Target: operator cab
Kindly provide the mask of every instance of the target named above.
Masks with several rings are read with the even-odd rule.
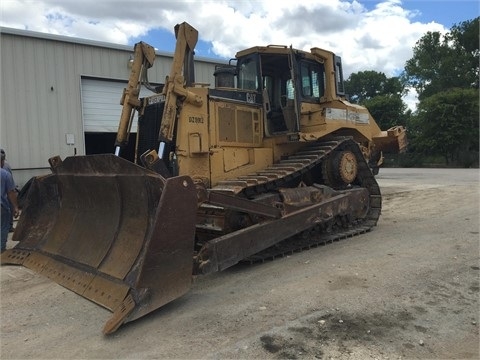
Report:
[[[255,47],[237,53],[236,60],[236,65],[223,66],[215,73],[217,87],[235,87],[240,90],[255,92],[264,109],[265,136],[271,136],[298,133],[299,129],[301,102],[319,104],[321,98],[325,93],[325,71],[323,63],[309,59],[305,56],[305,52],[292,49],[285,46],[270,45],[266,47]]]

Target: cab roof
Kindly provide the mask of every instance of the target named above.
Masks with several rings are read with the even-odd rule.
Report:
[[[295,49],[285,45],[269,45],[267,46],[256,46],[242,50],[237,52],[235,56],[237,59],[251,54],[257,53],[264,54],[281,55],[285,55],[289,54],[293,51],[296,54],[302,57],[313,59],[320,53],[326,54],[327,53],[334,55],[336,55],[330,51],[322,49],[316,47],[311,49],[311,51],[306,51]]]

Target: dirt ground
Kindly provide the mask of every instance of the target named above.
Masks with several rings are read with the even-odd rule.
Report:
[[[382,169],[377,178],[384,196],[382,216],[377,227],[370,233],[258,265],[239,265],[220,273],[196,279],[188,294],[147,316],[124,326],[110,337],[102,336],[101,329],[111,313],[24,267],[6,266],[1,267],[1,359],[228,359],[270,359],[297,358],[314,359],[479,359],[479,171],[474,169]],[[16,245],[10,241],[8,247]]]

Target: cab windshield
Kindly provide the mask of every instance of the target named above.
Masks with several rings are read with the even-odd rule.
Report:
[[[240,59],[237,65],[238,71],[238,88],[246,90],[252,90],[256,91],[259,87],[258,76],[258,63],[256,57],[247,57],[249,58]]]

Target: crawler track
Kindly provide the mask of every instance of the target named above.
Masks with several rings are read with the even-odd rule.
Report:
[[[311,143],[297,153],[286,158],[260,172],[221,182],[213,190],[225,191],[248,197],[253,197],[260,194],[283,187],[287,187],[299,181],[308,174],[317,174],[314,182],[324,184],[340,191],[345,185],[338,183],[332,183],[323,166],[330,156],[336,151],[348,150],[355,154],[358,166],[357,176],[352,186],[366,188],[369,192],[370,205],[366,218],[350,220],[346,218],[336,219],[327,224],[317,225],[301,233],[287,239],[269,248],[244,260],[254,262],[271,259],[332,242],[368,232],[376,225],[381,212],[381,195],[379,187],[357,143],[348,137],[338,137],[327,141]]]

